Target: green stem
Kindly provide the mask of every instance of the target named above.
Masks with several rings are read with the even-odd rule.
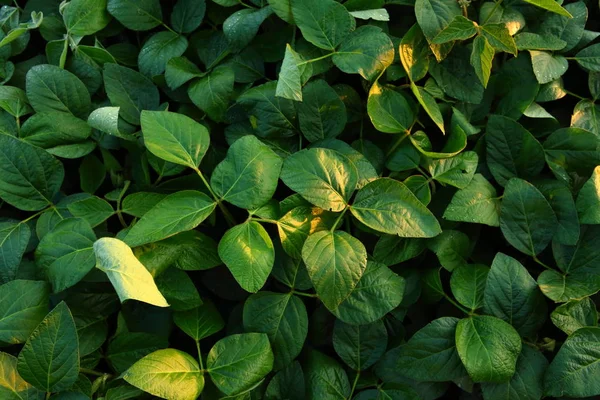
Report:
[[[20,117],[18,116],[14,119],[16,120],[17,132],[19,137],[20,137],[20,133],[21,127]]]
[[[222,202],[220,198],[215,194],[210,185],[202,173],[198,168],[194,168],[195,173],[196,172],[215,201],[217,205],[222,211],[229,226],[232,227],[236,225],[236,222],[232,215],[226,207]]]
[[[176,32],[166,24],[163,22],[161,22],[162,26],[166,28],[169,31],[174,34],[178,35],[180,35]]]
[[[301,66],[306,64],[322,60],[332,56],[336,54],[336,52],[331,52],[333,53],[329,53],[323,56],[312,59],[307,60],[301,63],[298,63],[297,66]]]
[[[80,372],[87,375],[97,376],[99,377],[107,375],[107,374],[90,369],[84,368],[80,368]]]
[[[395,143],[392,146],[386,153],[386,158],[390,156],[396,149],[410,134],[410,132],[408,132],[403,135],[399,136]]]
[[[353,398],[352,397],[356,388],[358,381],[360,377],[360,371],[356,371],[356,375],[351,389],[351,392],[347,399],[349,400]]]
[[[576,94],[565,89],[562,89],[566,92],[565,93],[573,97],[577,98],[581,100],[586,100],[586,98],[582,96]]]
[[[124,186],[119,195],[117,199],[117,208],[116,213],[120,222],[124,228],[127,228],[128,226],[123,217],[121,208],[121,204],[123,196],[124,196],[128,189],[131,183],[128,179],[127,181],[124,182]]]
[[[51,392],[47,392],[45,398],[46,400],[50,399],[51,395]]]
[[[239,0],[239,4],[245,7],[253,9],[254,7],[250,5],[245,3],[241,0]]]
[[[276,220],[260,218],[251,217],[250,220],[258,222],[261,222],[275,224],[277,225],[279,222]]]
[[[59,67],[62,69],[64,69],[66,62],[67,54],[68,50],[68,46],[69,38],[67,37],[64,42],[64,46],[59,61]]]
[[[466,314],[471,315],[472,313],[472,312],[465,308],[455,301],[449,296],[445,293],[444,294],[444,298],[457,308],[464,312]]]
[[[332,226],[332,227],[330,230],[330,232],[334,232],[336,230],[337,226],[340,221],[344,216],[349,207],[346,207],[339,215],[338,217]]]
[[[318,297],[317,294],[313,294],[300,292],[295,290],[293,290],[289,293],[305,297],[309,297],[314,298]]]
[[[534,254],[533,259],[534,261],[543,267],[550,270],[554,270],[553,268],[544,263],[535,255]]]
[[[202,357],[201,351],[200,344],[199,340],[195,340],[198,356],[200,368],[202,370],[204,369]]]
[[[34,214],[30,216],[24,220],[20,221],[20,223],[25,223],[38,216],[50,209],[52,208],[52,206],[50,207],[37,212]]]

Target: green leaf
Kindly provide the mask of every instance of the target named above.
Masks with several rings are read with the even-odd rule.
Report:
[[[532,184],[517,178],[512,178],[507,184],[502,203],[500,219],[500,228],[507,241],[514,247],[526,254],[534,256],[544,250],[554,236],[557,226],[557,219],[550,205],[541,193]]]
[[[75,316],[74,318],[77,329],[77,332],[79,340],[79,351],[80,357],[88,355],[99,349],[107,339],[108,327],[105,319],[87,316]]]
[[[330,310],[335,316],[344,322],[354,325],[363,325],[371,323],[381,318],[394,309],[401,303],[405,290],[406,283],[404,278],[398,275],[384,265],[376,262],[369,261],[365,270],[361,278],[349,296],[334,310]]]
[[[354,289],[362,277],[367,265],[367,254],[364,245],[357,239],[342,231],[320,231],[309,236],[302,249],[302,257],[313,285],[320,299],[328,309],[335,310]]]
[[[487,266],[479,264],[470,264],[460,266],[453,270],[450,281],[450,285],[452,293],[458,302],[471,310],[475,310],[483,306],[484,294],[484,290],[486,287],[486,280],[490,270]]]
[[[308,316],[304,304],[300,298],[289,293],[285,294],[264,291],[250,296],[245,302],[243,312],[243,324],[246,332],[256,332],[268,334],[274,357],[274,369],[279,370],[290,364],[301,352],[308,332]]]
[[[477,36],[473,42],[473,47],[470,59],[470,63],[473,67],[478,78],[486,89],[491,75],[492,63],[495,53],[494,49],[485,37],[486,36]]]
[[[269,373],[273,367],[274,358],[267,335],[262,333],[246,333],[231,335],[218,341],[209,352],[207,359],[207,369],[213,382],[219,390],[227,395],[234,395],[252,387]]]
[[[387,133],[407,133],[414,121],[415,117],[412,106],[404,95],[393,87],[388,85],[384,86],[375,81],[370,90],[367,103],[367,110],[372,123],[377,130]]]
[[[80,200],[76,201],[67,205],[67,208],[74,217],[83,219],[89,223],[91,227],[95,227],[103,222],[113,215],[115,211],[109,203],[102,199],[96,196],[91,196]]]
[[[461,10],[457,2],[449,0],[417,0],[415,3],[415,13],[417,21],[428,41],[433,42],[436,36],[450,25],[455,17],[462,15]]]
[[[290,0],[294,21],[299,28],[303,36],[307,41],[320,48],[333,51],[350,33],[355,27],[355,20],[341,4],[333,0]]]
[[[277,225],[281,243],[285,252],[291,257],[300,260],[302,248],[308,236],[316,232],[330,229],[337,218],[336,214],[328,212],[316,207],[299,206],[294,208],[279,219]]]
[[[305,400],[305,389],[304,374],[299,362],[295,361],[284,369],[280,371],[272,378],[267,387],[265,394],[266,398],[297,400]],[[269,1],[273,4],[273,0]]]
[[[431,193],[430,186],[428,180],[425,176],[421,175],[414,175],[409,177],[403,182],[408,189],[414,194],[423,205],[427,206],[431,201]]]
[[[432,145],[428,136],[422,131],[418,131],[409,136],[409,138],[416,150],[425,156],[433,160],[450,158],[455,156],[465,149],[467,142],[467,136],[463,129],[456,125],[453,128],[446,142],[440,151],[432,151]]]
[[[140,125],[140,114],[142,110],[153,110],[158,108],[160,98],[158,90],[151,80],[134,70],[111,63],[106,63],[104,69],[103,74],[106,93],[112,105],[116,107],[120,107],[120,115],[125,121],[135,125]]]
[[[522,337],[534,337],[546,319],[547,309],[545,301],[534,280],[525,267],[512,257],[499,253],[494,258],[486,283],[484,299],[484,311],[511,324]]]
[[[540,352],[528,346],[523,346],[522,351],[517,360],[515,375],[508,382],[500,384],[488,383],[482,383],[481,386],[485,400],[498,400],[513,399],[536,400],[542,398],[543,392],[543,379],[548,363],[545,356]]]
[[[421,239],[407,238],[403,238],[393,235],[382,235],[376,244],[373,253],[374,258],[387,266],[398,264],[414,258],[420,255],[426,249],[425,240]]]
[[[120,373],[124,372],[135,363],[147,355],[157,350],[167,347],[168,343],[166,338],[148,333],[131,333],[127,332],[118,334],[109,342],[107,353],[107,359],[114,370]]]
[[[453,186],[462,189],[466,188],[470,183],[474,175],[477,168],[478,157],[475,152],[467,151],[450,158],[432,159],[426,162],[427,169],[433,179],[439,182]]]
[[[526,2],[535,6],[549,11],[561,15],[563,15],[567,17],[572,18],[572,16],[569,12],[559,5],[559,3],[554,0],[523,0]]]
[[[25,399],[36,400],[40,400],[44,399],[46,395],[43,391],[40,391],[20,377],[17,371],[17,358],[7,353],[0,352],[0,396],[5,399],[10,400],[21,400]]]
[[[372,19],[375,21],[389,21],[390,19],[389,15],[386,9],[382,8],[375,8],[368,10],[363,10],[351,11],[350,14],[355,18],[367,20]]]
[[[553,311],[550,316],[553,324],[564,332],[569,335],[582,328],[587,327],[594,327],[598,325],[598,315],[595,303],[588,297],[580,300],[574,300],[559,306]]]
[[[273,12],[271,7],[267,6],[259,9],[252,8],[248,8],[237,11],[230,15],[223,23],[223,32],[227,40],[232,51],[237,51],[242,49],[248,45],[253,40],[257,33],[260,26]]]
[[[210,336],[220,331],[224,328],[225,324],[221,316],[211,301],[206,301],[201,305],[190,310],[174,312],[173,318],[176,325],[184,332],[194,340],[200,340]]]
[[[435,238],[427,243],[429,249],[435,253],[442,266],[449,271],[452,271],[458,267],[465,265],[470,252],[470,245],[468,236],[464,233],[460,231],[446,230]]]
[[[127,28],[137,31],[145,31],[154,28],[162,23],[162,12],[159,0],[108,0],[108,12]]]
[[[376,321],[370,324],[358,326],[348,324],[336,319],[333,332],[333,345],[336,352],[343,361],[351,368],[358,371],[362,371],[367,369],[377,362],[384,353],[387,347],[388,337],[387,331],[382,321]]]
[[[442,44],[458,40],[466,40],[476,35],[478,31],[474,22],[460,15],[458,15],[452,19],[449,24],[432,39],[431,42],[435,44]]]
[[[86,119],[90,110],[91,106],[90,94],[81,80],[72,73],[53,65],[44,64],[35,66],[28,71],[26,78],[26,90],[27,96],[32,107],[36,112],[55,111],[70,113],[79,118]]]
[[[445,94],[458,100],[470,103],[477,104],[482,103],[484,88],[478,79],[475,70],[471,65],[470,59],[471,53],[466,47],[456,47],[445,60],[439,63],[430,60],[429,70],[432,76]],[[457,8],[459,3],[456,3]],[[448,0],[443,1],[448,2]]]
[[[181,232],[193,229],[205,220],[214,211],[216,204],[205,194],[197,191],[185,190],[171,194],[160,201],[146,213],[127,233],[124,239],[129,246],[134,247],[164,239]]]
[[[50,312],[32,333],[19,354],[17,364],[18,371],[22,378],[39,389],[48,392],[56,392],[69,389],[77,379],[79,371],[79,346],[76,326],[70,311],[66,303],[61,302]]]
[[[92,245],[97,238],[91,227],[85,220],[76,218],[67,218],[56,224],[52,230],[43,236],[35,252],[36,262],[45,272],[54,292],[60,292],[78,283],[94,268],[95,262]]]
[[[168,86],[171,90],[175,90],[194,78],[201,77],[205,75],[197,66],[185,57],[174,57],[167,62],[165,70],[165,80]]]
[[[414,24],[403,37],[399,49],[401,62],[409,78],[413,83],[423,78],[427,74],[429,65],[429,57],[431,53],[427,42],[418,24]]]
[[[287,186],[318,207],[335,212],[342,211],[346,206],[357,185],[358,179],[356,168],[347,157],[336,151],[319,148],[301,150],[285,159],[281,173],[281,179]]]
[[[434,237],[442,231],[436,218],[414,195],[403,183],[387,178],[382,178],[369,183],[358,192],[350,209],[353,215],[361,222],[371,228],[381,232],[398,235],[402,237]]]
[[[272,241],[264,228],[257,222],[253,221],[249,221],[229,229],[223,236],[219,243],[218,251],[220,257],[228,268],[240,286],[248,292],[255,293],[263,287],[273,267],[275,255]]]
[[[170,268],[157,276],[155,282],[159,290],[174,311],[188,310],[199,306],[203,303],[193,282],[186,272],[176,268]]]
[[[60,112],[51,111],[49,112],[39,112],[29,118],[22,126],[20,137],[25,141],[36,146],[47,149],[51,152],[62,145],[66,145],[80,143],[89,137],[92,132],[86,122],[71,115]]]
[[[177,400],[195,400],[200,394],[204,387],[204,376],[196,360],[187,353],[173,349],[165,349],[153,352],[135,363],[123,375],[123,379],[130,384],[151,394],[163,398]]]
[[[473,316],[459,321],[456,327],[456,349],[469,375],[474,382],[485,382],[500,383],[508,381],[515,374],[517,358],[521,351],[521,340],[517,332],[507,323],[500,319],[490,316]]]
[[[151,209],[159,202],[164,199],[167,195],[161,193],[145,192],[137,192],[125,197],[122,202],[121,211],[139,218],[141,217]]]
[[[550,34],[545,35],[529,32],[523,32],[514,36],[514,37],[518,50],[547,50],[554,51],[563,49],[567,44],[567,42]]]
[[[576,205],[571,192],[567,186],[558,180],[546,180],[538,183],[537,187],[543,194],[550,204],[557,217],[558,225],[554,239],[561,244],[570,245],[576,244],[580,235],[580,222],[577,215]]]
[[[164,73],[168,61],[173,58],[182,56],[188,46],[188,42],[185,37],[171,31],[166,32],[159,32],[150,37],[144,44],[141,49],[138,56],[138,64],[140,72],[150,78],[160,74]]]
[[[226,67],[219,67],[199,79],[194,81],[188,88],[188,94],[193,103],[215,121],[222,121],[227,111],[234,88],[234,72],[232,68]]]
[[[568,60],[559,55],[553,55],[547,52],[530,50],[532,60],[533,70],[539,83],[544,84],[555,80],[561,77],[568,69]]]
[[[333,359],[319,352],[312,350],[308,355],[305,372],[306,390],[307,388],[306,398],[311,400],[322,399],[340,400],[350,398],[351,388],[346,371]]]
[[[575,56],[576,61],[583,67],[591,71],[600,72],[600,44],[596,44],[589,46],[578,52]]]
[[[0,342],[12,344],[24,343],[37,326],[44,318],[48,310],[49,304],[49,289],[48,284],[42,281],[16,280],[0,285]]]
[[[37,211],[53,204],[53,198],[58,192],[63,182],[64,176],[64,169],[62,163],[45,151],[9,135],[0,134],[0,160],[1,164],[0,171],[0,198],[15,207],[27,211]]]
[[[584,39],[585,27],[588,17],[588,10],[586,5],[582,0],[565,5],[564,7],[572,16],[572,17],[551,13],[547,13],[538,31],[544,34],[547,38],[554,37],[566,42],[564,47],[556,50],[561,50],[561,54],[577,48],[581,48],[585,46],[586,40]]]
[[[193,169],[197,169],[209,146],[210,142],[210,137],[206,128],[192,119],[184,115],[165,111],[145,111],[142,112],[141,118],[142,130],[144,134],[144,142],[149,151],[158,157],[170,162],[186,166]]]
[[[28,225],[14,220],[0,222],[0,285],[9,282],[16,278],[19,266],[28,244],[31,236],[31,231]]]
[[[366,80],[372,81],[380,75],[385,69],[391,65],[394,59],[394,46],[387,34],[382,31],[379,27],[367,25],[357,29],[342,41],[332,58],[333,63],[342,71],[349,74],[359,74]]]
[[[486,148],[487,164],[496,181],[503,187],[511,177],[519,177],[525,179],[536,177],[541,171],[544,166],[544,152],[542,146],[533,135],[517,122],[509,118],[493,114],[488,121],[486,133]]]
[[[413,93],[417,99],[419,103],[427,113],[432,120],[445,135],[444,121],[440,109],[434,98],[423,88],[416,86],[411,80],[411,89]]]
[[[345,106],[335,90],[322,80],[316,80],[307,84],[302,93],[303,100],[298,106],[298,116],[300,128],[303,134],[310,142],[314,142],[318,140],[333,138],[339,135],[343,130],[346,124],[347,115]]]
[[[275,192],[283,162],[277,154],[255,137],[250,134],[237,140],[229,149],[226,157],[215,169],[211,177],[210,184],[216,194],[222,199],[238,207],[249,209],[255,209],[265,204],[271,199]]]
[[[459,319],[451,317],[443,317],[433,321],[414,334],[405,344],[398,348],[398,352],[394,361],[394,366],[403,376],[420,381],[441,382],[454,380],[466,375],[466,371],[461,362],[456,348],[455,333]]]
[[[172,27],[179,33],[188,33],[192,32],[198,28],[204,19],[206,8],[205,0],[195,1],[197,0],[178,0],[174,7],[170,18]]]
[[[117,293],[121,302],[128,300],[137,300],[160,307],[168,307],[168,304],[156,286],[154,280],[148,271],[135,257],[129,246],[117,239],[104,237],[98,240],[94,243],[93,247],[96,258],[96,267],[107,274]]]
[[[66,27],[69,34],[73,35],[82,36],[91,35],[103,29],[110,22],[111,18],[106,9],[107,5],[107,0],[73,0],[68,3],[63,12],[63,19]]]
[[[515,41],[509,31],[506,24],[484,24],[481,28],[481,35],[486,38],[489,43],[494,49],[512,54],[516,56],[517,54],[517,47]]]
[[[299,53],[293,50],[289,44],[287,44],[285,53],[277,81],[276,96],[292,100],[299,101],[303,101],[302,92],[302,87],[312,75],[313,70],[312,63],[306,63],[304,57]]]
[[[583,224],[600,224],[600,214],[598,211],[598,207],[600,204],[600,196],[598,193],[598,188],[600,185],[600,168],[596,167],[592,175],[584,184],[580,190],[577,198],[576,205],[579,221]]]
[[[600,395],[600,386],[598,382],[591,378],[597,374],[600,366],[600,349],[599,345],[600,333],[600,328],[593,327],[579,329],[568,337],[550,364],[544,376],[544,395],[558,397],[564,396],[573,397],[590,397]]]
[[[451,221],[455,221],[484,224],[495,227],[499,226],[500,206],[500,200],[497,195],[496,189],[480,174],[475,174],[469,185],[455,193],[443,215],[444,218]]]
[[[237,102],[247,111],[254,133],[261,137],[288,137],[294,135],[296,130],[295,126],[296,112],[293,100],[281,98],[276,96],[276,92],[277,82],[270,82],[265,84],[251,88],[238,97]]]
[[[25,91],[19,88],[10,86],[0,86],[0,107],[15,117],[20,117],[29,114],[33,112],[26,95]]]

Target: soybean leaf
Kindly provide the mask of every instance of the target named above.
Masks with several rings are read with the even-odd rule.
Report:
[[[300,129],[309,142],[314,142],[318,140],[333,138],[339,135],[343,130],[346,125],[347,118],[345,105],[339,97],[335,90],[328,85],[324,80],[316,80],[307,84],[302,91],[302,101],[298,106],[298,116]]]
[[[45,394],[24,380],[17,372],[17,358],[7,353],[1,352],[0,355],[0,395],[9,400],[29,399],[40,400],[44,398]]]
[[[376,321],[370,324],[360,326],[350,325],[338,320],[334,324],[333,339],[333,345],[336,352],[345,363],[350,367],[358,371],[364,370],[376,363],[386,350],[388,335],[383,321]]]
[[[188,94],[193,103],[207,114],[212,119],[216,121],[222,121],[226,113],[234,88],[234,72],[232,68],[224,66],[216,69],[194,81],[188,88]]]
[[[159,0],[142,0],[138,1],[128,0],[108,0],[108,12],[127,28],[138,31],[145,31],[154,28],[162,23],[162,12]]]
[[[48,284],[42,281],[16,280],[0,285],[0,341],[5,343],[16,344],[25,342],[33,331],[44,318],[48,311],[49,303],[49,289]]]
[[[449,220],[485,224],[491,226],[499,226],[500,204],[500,200],[494,187],[480,174],[475,174],[469,185],[455,193],[444,213],[443,217]]]
[[[63,19],[68,32],[73,35],[83,36],[93,34],[101,30],[110,22],[111,16],[106,10],[107,4],[107,0],[73,0],[68,3],[63,12]]]
[[[342,5],[333,0],[290,0],[294,21],[300,29],[305,39],[317,47],[327,50],[334,50],[350,33],[355,27],[355,20]]]
[[[9,282],[16,278],[19,266],[28,244],[31,237],[31,231],[28,225],[14,220],[0,222],[0,285]]]
[[[367,104],[367,110],[371,121],[377,130],[387,133],[407,133],[415,118],[412,106],[404,95],[390,86],[384,86],[375,81],[369,92]]]
[[[195,340],[199,340],[212,335],[218,332],[224,328],[224,321],[213,303],[205,300],[202,305],[189,310],[176,312],[173,316],[175,324],[189,336]]]
[[[558,306],[550,315],[553,324],[568,335],[572,334],[580,328],[596,326],[598,325],[598,316],[595,303],[588,297],[580,300],[574,300]]]
[[[458,302],[471,310],[475,310],[479,308],[483,305],[484,295],[484,290],[486,287],[486,280],[490,269],[487,266],[479,264],[461,265],[453,270],[450,282],[452,293]]]

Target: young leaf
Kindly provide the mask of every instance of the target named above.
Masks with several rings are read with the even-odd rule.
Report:
[[[18,280],[14,280],[0,286],[0,341],[4,343],[14,344],[23,343],[28,339],[30,335],[47,314],[49,305],[49,287],[47,283],[40,281]]]
[[[547,311],[546,303],[534,280],[526,269],[517,260],[499,252],[494,259],[485,286],[484,305],[484,311],[511,324],[522,337],[534,337],[540,327],[544,323]]]
[[[437,44],[441,44],[458,40],[466,40],[476,35],[477,29],[474,22],[460,15],[453,18],[449,24],[431,40],[432,43]]]
[[[302,92],[302,87],[312,75],[313,68],[311,63],[306,63],[304,57],[300,54],[293,50],[289,44],[287,44],[285,54],[279,74],[276,91],[276,96],[292,100],[299,101],[303,101]]]
[[[263,205],[272,198],[275,192],[283,162],[277,154],[254,136],[249,135],[241,138],[231,145],[224,160],[216,167],[211,177],[210,184],[216,194],[222,199],[238,207],[249,209],[254,209]]]
[[[357,219],[369,227],[378,231],[403,237],[434,237],[442,231],[436,218],[414,195],[405,185],[400,182],[387,178],[382,178],[369,183],[358,192],[350,210]]]
[[[129,29],[137,31],[145,31],[154,28],[162,23],[162,12],[159,0],[140,0],[136,1],[128,0],[108,0],[108,12],[118,20],[122,24]]]
[[[209,146],[210,142],[210,137],[206,128],[190,118],[182,114],[163,111],[148,111],[144,110],[141,115],[141,122],[145,145],[154,155],[167,161],[186,166],[193,169],[197,169]]]
[[[287,186],[318,207],[336,212],[342,211],[347,205],[349,199],[356,187],[358,179],[356,168],[346,157],[338,152],[327,149],[315,148],[300,151],[286,158],[281,173],[281,179]]]
[[[550,316],[553,324],[564,332],[569,335],[582,328],[587,327],[594,327],[598,325],[598,315],[595,303],[589,298],[587,297],[581,300],[574,300],[559,306],[552,312]]]
[[[274,369],[279,370],[291,363],[300,353],[304,345],[308,330],[308,316],[304,304],[299,297],[290,294],[285,294],[263,291],[249,297],[244,304],[243,315],[243,323],[246,331],[264,333],[268,335],[274,355]]]
[[[495,227],[499,226],[500,206],[500,202],[495,189],[481,174],[475,174],[468,186],[456,192],[445,211],[443,217],[449,220],[484,224]]]
[[[294,20],[307,41],[320,48],[333,51],[350,33],[355,27],[355,20],[341,4],[333,0],[290,0],[291,8]]]
[[[128,300],[137,300],[160,307],[168,307],[168,304],[156,286],[154,280],[148,271],[135,257],[129,246],[117,239],[111,238],[101,238],[94,243],[93,247],[96,258],[96,267],[107,274],[117,293],[121,302]]]
[[[415,14],[418,23],[429,42],[433,42],[436,36],[450,25],[455,18],[461,15],[461,11],[458,3],[446,0],[417,0],[415,3]]]
[[[537,51],[531,50],[530,53],[531,54],[533,70],[539,83],[542,84],[548,83],[561,77],[568,70],[568,60],[559,55],[553,55],[544,51]]]
[[[302,249],[302,258],[307,267],[308,273],[320,299],[331,310],[335,310],[354,289],[365,271],[367,263],[367,254],[364,245],[357,239],[342,231],[320,231],[309,236]]]
[[[19,353],[17,364],[19,375],[38,389],[48,392],[55,392],[69,389],[75,382],[78,376],[80,363],[79,358],[79,346],[76,326],[68,306],[64,301],[56,306],[44,319],[33,332]]]
[[[470,59],[470,63],[473,67],[477,76],[483,85],[486,89],[491,75],[492,63],[495,53],[494,48],[489,43],[485,36],[477,36],[473,42],[473,47]]]
[[[473,316],[459,321],[456,327],[456,346],[459,356],[471,378],[475,382],[485,382],[500,383],[508,381],[515,374],[517,358],[521,351],[521,340],[517,332],[507,323],[497,318],[490,316]]]
[[[484,24],[481,28],[481,32],[482,36],[486,38],[490,45],[496,50],[505,52],[510,53],[516,56],[517,54],[517,47],[515,41],[511,35],[506,25],[507,24]]]
[[[222,121],[227,111],[228,106],[234,90],[234,80],[235,76],[232,68],[224,66],[215,69],[208,74],[193,82],[188,89],[188,94],[193,103],[202,110],[213,120],[218,122]]]
[[[517,178],[513,178],[507,183],[502,205],[500,219],[500,227],[504,236],[509,243],[523,253],[534,256],[544,250],[555,234],[557,223],[556,217],[550,205],[541,193],[532,184]]]
[[[205,220],[214,211],[216,204],[205,194],[197,191],[185,190],[171,194],[160,201],[146,213],[142,217],[127,233],[124,239],[129,246],[134,247],[164,239],[179,233],[193,229]]]
[[[484,290],[486,286],[486,280],[490,270],[487,266],[479,264],[470,264],[460,266],[453,270],[450,282],[452,293],[458,302],[469,309],[474,310],[478,309],[483,305],[484,295]]]
[[[132,365],[123,375],[123,379],[130,384],[151,394],[163,398],[178,400],[195,400],[200,394],[204,387],[204,376],[196,360],[187,353],[173,349],[163,349],[149,354]]]
[[[248,292],[255,293],[259,291],[264,285],[273,267],[275,255],[272,241],[264,228],[257,222],[253,221],[249,221],[229,229],[223,236],[219,243],[218,251],[221,258],[241,287]]]
[[[164,73],[168,61],[172,58],[182,56],[188,46],[188,42],[185,37],[171,31],[166,32],[159,32],[150,37],[144,44],[139,53],[138,58],[138,66],[140,72],[150,78],[160,74]]]
[[[595,327],[581,328],[568,337],[550,364],[544,376],[544,395],[558,397],[564,396],[575,397],[585,397],[596,396],[600,394],[600,384],[594,380],[589,380],[589,376],[593,376],[598,372],[600,356],[598,341],[600,337],[600,328]]]
[[[107,0],[73,0],[68,3],[63,12],[63,19],[66,27],[69,34],[73,35],[82,36],[91,35],[103,29],[110,22],[111,18],[110,14],[106,10],[107,4]]]
[[[245,333],[232,335],[218,341],[209,352],[207,359],[207,370],[213,382],[220,391],[228,395],[233,395],[250,388],[268,374],[273,368],[274,357],[269,342],[268,335],[261,333]]]

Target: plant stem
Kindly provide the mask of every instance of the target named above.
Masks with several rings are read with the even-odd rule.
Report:
[[[449,296],[445,293],[444,294],[444,298],[457,308],[464,312],[466,314],[470,315],[473,313],[459,304],[455,301]]]
[[[305,297],[309,297],[314,298],[318,297],[317,294],[306,293],[300,292],[297,291],[292,289],[293,290],[289,293]]]
[[[550,270],[554,270],[553,268],[544,263],[535,255],[534,254],[533,259],[534,261],[543,267]]]
[[[340,221],[344,216],[349,207],[346,207],[339,215],[338,217],[332,226],[332,227],[330,230],[330,232],[334,232],[336,230],[337,226]]]
[[[566,92],[565,93],[573,97],[577,98],[581,100],[586,100],[586,98],[582,96],[576,94],[565,89],[562,89]]]
[[[121,210],[121,205],[122,199],[129,187],[131,182],[128,180],[124,182],[124,186],[119,195],[117,199],[117,208],[116,213],[120,222],[124,228],[127,228],[128,226],[123,217]]]
[[[202,357],[201,351],[200,344],[199,340],[197,340],[195,341],[198,355],[200,369],[202,370],[204,369]]]
[[[356,371],[356,375],[351,389],[351,392],[348,398],[347,398],[348,400],[352,399],[353,395],[357,385],[358,381],[360,377],[360,371]]]
[[[25,219],[25,220],[19,222],[21,223],[25,223],[38,216],[50,209],[53,207],[49,207],[49,208],[44,209],[40,211],[39,211]]]
[[[332,56],[336,54],[336,52],[331,52],[333,53],[329,53],[323,56],[312,59],[307,60],[303,62],[297,64],[297,66],[299,66],[314,62],[322,60]]]
[[[21,127],[20,117],[18,115],[16,118],[15,116],[17,131],[19,137],[20,137],[20,133]]]
[[[107,374],[90,369],[84,368],[80,368],[80,372],[87,375],[91,375],[100,377],[109,374]]]
[[[51,392],[47,392],[45,398],[46,400],[50,399],[51,395]]]
[[[488,21],[493,15],[496,11],[497,9],[501,4],[503,0],[500,0],[496,2],[494,7],[483,23],[482,25],[485,25]]]
[[[166,24],[161,21],[161,25],[166,28],[166,29],[172,33],[173,33],[177,35],[180,35],[176,32]]]
[[[250,218],[252,221],[261,222],[275,224],[277,225],[279,222],[275,220],[270,219],[258,218],[252,217]]]
[[[220,198],[215,194],[210,185],[202,173],[198,168],[194,168],[195,173],[196,172],[215,201],[217,205],[222,211],[229,226],[232,227],[237,224],[235,220],[232,215],[226,207],[222,202]]]

